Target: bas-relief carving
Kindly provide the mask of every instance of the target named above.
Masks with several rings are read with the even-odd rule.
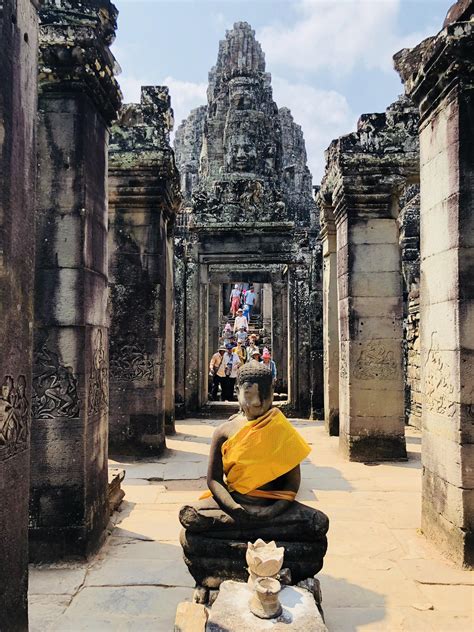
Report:
[[[88,402],[88,411],[89,415],[95,415],[107,412],[108,406],[108,386],[109,374],[106,349],[104,343],[103,331],[99,329],[94,338],[92,364],[89,379]]]
[[[437,332],[433,332],[431,338],[431,345],[425,363],[425,377],[424,381],[425,393],[425,405],[427,409],[435,413],[449,417],[454,417],[456,410],[456,406],[453,400],[454,396],[454,386],[451,381],[451,367],[442,357],[439,345]]]
[[[397,363],[394,357],[393,351],[384,348],[382,344],[378,341],[373,341],[366,346],[361,352],[355,366],[354,376],[358,379],[364,380],[381,379],[392,379],[396,377],[397,373]]]
[[[26,393],[26,377],[20,374],[16,381],[11,375],[5,375],[0,393],[0,460],[4,460],[26,449],[28,440],[29,432],[30,409],[28,399]]]
[[[257,181],[252,182],[248,182],[246,185],[245,190],[240,196],[240,201],[245,210],[249,210],[258,206],[262,204],[264,188],[261,182]]]
[[[110,367],[110,377],[118,380],[131,381],[147,381],[152,382],[155,380],[156,366],[156,362],[154,358],[147,354],[137,341],[135,335],[130,334],[125,345],[116,344],[111,348]]]
[[[33,380],[33,394],[32,407],[34,419],[73,418],[78,418],[80,407],[77,386],[77,379],[74,375],[71,367],[61,364],[58,355],[43,345],[40,351],[35,354],[35,372]]]

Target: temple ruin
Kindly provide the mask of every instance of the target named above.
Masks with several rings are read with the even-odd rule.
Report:
[[[217,350],[222,319],[228,312],[229,284],[236,282],[259,283],[268,287],[269,316],[268,339],[281,372],[279,390],[288,394],[287,407],[304,415],[322,411],[322,355],[320,346],[321,300],[320,250],[317,243],[318,223],[302,131],[287,108],[278,108],[272,97],[271,76],[266,72],[264,55],[248,23],[236,23],[220,44],[216,66],[209,72],[208,105],[193,111],[177,130],[175,148],[184,200],[176,231],[176,321],[180,323],[176,338],[176,402],[184,415],[196,411],[207,403],[207,367],[210,355]],[[286,336],[287,345],[273,344]]]
[[[302,130],[288,108],[275,103],[262,49],[249,23],[237,22],[220,43],[216,65],[210,70],[206,102],[178,125],[172,149],[173,96],[165,85],[142,86],[140,103],[122,104],[118,64],[111,50],[118,26],[118,10],[109,0],[0,0],[0,489],[0,629],[4,632],[28,630],[28,561],[34,576],[53,577],[56,570],[85,573],[56,608],[57,629],[74,629],[73,594],[114,587],[105,575],[94,583],[85,578],[112,557],[116,574],[125,573],[129,542],[159,544],[154,562],[166,560],[166,574],[179,573],[177,515],[186,494],[198,495],[205,487],[210,426],[239,409],[236,402],[209,402],[209,360],[221,345],[232,283],[254,284],[259,299],[251,321],[278,366],[273,407],[289,415],[319,456],[302,462],[303,477],[310,479],[303,501],[324,504],[332,494],[359,492],[351,472],[369,482],[362,494],[384,491],[383,467],[394,468],[401,480],[396,495],[417,477],[413,443],[421,444],[420,493],[416,496],[416,534],[405,542],[406,524],[399,528],[406,564],[422,558],[419,541],[436,549],[438,568],[449,570],[454,590],[470,585],[464,570],[474,566],[474,285],[473,152],[474,0],[457,1],[437,34],[393,57],[406,91],[382,113],[362,114],[355,130],[333,141],[326,150],[324,178],[313,189]],[[329,552],[342,545],[355,516],[340,496],[333,517],[329,508]],[[148,553],[140,553],[140,575],[123,588],[158,586],[177,593],[172,609],[190,599],[181,583],[142,579],[150,572]],[[376,512],[364,498],[356,510],[369,516],[353,537],[362,541],[379,514],[390,513],[389,501],[379,499]],[[244,578],[243,553],[229,547],[219,556],[211,541],[202,562],[215,556],[217,570],[226,554],[240,565],[234,576]],[[297,532],[288,550],[298,550],[291,562],[298,568],[310,541]],[[151,527],[137,534],[132,511],[142,502]],[[127,470],[131,500],[122,515],[113,512],[122,499],[123,470]],[[180,605],[177,615],[206,621],[206,611]],[[132,595],[129,603],[156,604],[156,596]],[[320,594],[314,581],[307,587],[320,610]],[[412,592],[424,583],[418,574],[410,585]],[[393,537],[385,522],[380,539]],[[379,465],[370,478],[363,466]],[[326,552],[319,542],[318,569]],[[359,591],[356,578],[345,590]]]

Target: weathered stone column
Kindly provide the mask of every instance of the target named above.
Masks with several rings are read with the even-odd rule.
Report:
[[[30,553],[33,561],[53,560],[68,556],[86,556],[101,544],[109,517],[107,457],[109,382],[106,308],[107,294],[107,160],[108,126],[120,106],[120,93],[114,75],[114,59],[109,49],[115,34],[117,11],[108,0],[93,3],[80,0],[45,0],[40,11],[40,82],[38,142],[38,201],[36,238],[37,252],[35,290],[35,341],[30,514]]]
[[[110,332],[110,406],[109,449],[114,453],[158,454],[165,445],[166,388],[173,390],[166,358],[170,343],[168,331],[173,329],[172,316],[167,305],[173,303],[173,288],[170,273],[168,223],[172,222],[180,201],[178,176],[169,140],[172,115],[167,87],[142,87],[141,103],[125,105],[111,131],[109,176]]]
[[[323,343],[324,365],[324,413],[325,427],[330,436],[339,436],[339,335],[338,312],[337,273],[337,243],[335,222],[331,208],[321,202],[321,229],[320,236],[322,241],[323,257]]]
[[[288,284],[287,279],[272,279],[272,331],[273,335],[272,346],[272,356],[276,364],[278,373],[276,388],[276,392],[285,393],[289,393],[288,366],[288,341],[286,337],[288,330]]]
[[[173,224],[168,223],[167,230],[166,253],[166,299],[165,308],[166,312],[165,317],[166,321],[165,340],[164,366],[165,414],[165,432],[168,436],[176,433],[175,426],[175,302],[174,298],[175,294],[174,269],[174,220]]]
[[[296,266],[289,271],[289,282],[290,318],[292,323],[291,334],[291,345],[289,351],[289,363],[292,369],[289,379],[291,386],[291,400],[296,411],[303,416],[309,415],[311,407],[311,387],[310,380],[311,376],[310,363],[310,341],[309,312],[310,308],[309,299],[309,266]]]
[[[339,331],[340,339],[339,362],[340,447],[351,460],[366,461],[406,458],[404,431],[404,385],[402,345],[403,335],[403,305],[399,240],[397,220],[399,194],[408,180],[418,178],[417,115],[407,98],[402,98],[390,107],[385,114],[365,115],[360,119],[357,132],[343,137],[331,145],[328,154],[329,162],[322,190],[331,191],[337,232]]]
[[[421,217],[421,296],[420,310],[421,332],[421,374],[424,399],[422,415],[423,433],[422,445],[423,481],[422,530],[448,555],[461,564],[473,566],[474,562],[474,258],[474,72],[474,1],[459,3],[452,8],[445,23],[445,27],[436,37],[426,40],[413,50],[404,50],[395,57],[397,68],[404,81],[407,92],[420,107]]]
[[[4,632],[25,632],[28,628],[27,598],[28,582],[28,519],[31,401],[34,241],[34,210],[36,165],[35,154],[35,128],[37,97],[37,50],[38,30],[37,3],[29,0],[5,0],[0,5],[0,498],[0,629]]]

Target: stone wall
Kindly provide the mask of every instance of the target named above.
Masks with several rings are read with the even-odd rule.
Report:
[[[407,186],[418,181],[418,116],[413,104],[405,97],[401,97],[382,114],[364,114],[359,121],[357,131],[333,142],[328,150],[326,171],[318,197],[323,221],[328,227],[322,234],[329,241],[329,215],[333,217],[336,230],[339,340],[339,431],[341,448],[353,460],[373,460],[402,458],[406,456],[404,433],[403,315],[402,268],[399,238],[400,199]],[[325,299],[334,301],[334,293],[325,290]],[[337,307],[330,304],[325,310],[326,315]],[[326,371],[326,380],[334,373],[332,368]],[[334,356],[328,352],[327,362],[334,362]],[[406,258],[410,250],[407,235]],[[328,351],[331,345],[324,343]]]
[[[318,226],[302,132],[286,107],[279,110],[272,96],[271,77],[265,70],[264,55],[248,23],[238,22],[220,44],[216,66],[209,72],[208,105],[194,111],[178,130],[176,136],[176,157],[182,180],[186,210],[178,221],[176,269],[176,304],[177,324],[182,319],[184,324],[177,332],[176,360],[177,401],[190,412],[205,403],[208,391],[201,376],[206,376],[210,353],[207,333],[208,313],[219,308],[213,302],[218,294],[208,291],[213,266],[228,270],[228,275],[245,275],[245,279],[257,281],[257,274],[268,275],[261,282],[272,277],[274,295],[279,297],[273,302],[275,331],[282,326],[285,314],[291,314],[273,346],[275,360],[280,367],[288,363],[292,385],[290,390],[295,407],[308,414],[313,404],[322,408],[322,382],[311,378],[322,362],[320,331],[317,327],[317,305],[321,303],[321,288],[312,269]]]
[[[420,231],[419,216],[420,202],[419,185],[410,185],[405,190],[400,199],[399,227],[403,284],[404,326],[404,361],[405,383],[405,422],[421,429],[422,396],[421,387],[421,366],[419,330],[420,326],[419,301],[420,266],[420,244],[419,235]]]
[[[34,263],[35,125],[37,94],[37,48],[38,30],[37,3],[29,0],[3,0],[0,4],[0,340],[0,492],[0,629],[5,632],[20,632],[28,629],[27,595],[28,583],[28,516],[32,375],[33,278]]]
[[[115,61],[109,48],[115,34],[117,11],[108,0],[91,3],[81,0],[45,0],[40,8],[40,35],[38,129],[38,193],[37,200],[33,409],[30,514],[30,554],[33,561],[55,560],[67,556],[86,556],[96,549],[103,540],[109,516],[107,457],[109,387],[107,303],[107,160],[108,126],[117,113],[121,96],[114,75]]]
[[[464,0],[453,5],[439,34],[424,41],[412,50],[403,50],[395,56],[396,67],[404,82],[406,91],[419,108],[421,206],[420,211],[421,274],[420,305],[421,390],[424,394],[422,415],[423,437],[422,463],[423,469],[422,530],[444,552],[460,564],[474,566],[474,435],[473,431],[474,383],[473,323],[474,319],[474,227],[473,202],[474,160],[472,139],[474,135],[474,0]]]
[[[110,328],[110,408],[109,443],[111,452],[156,454],[165,446],[166,413],[172,430],[173,408],[168,401],[173,391],[173,358],[171,340],[173,336],[173,314],[169,310],[173,300],[172,254],[169,250],[175,213],[180,203],[179,182],[173,153],[169,145],[169,133],[172,127],[172,113],[167,87],[143,87],[140,104],[125,105],[112,129],[109,157],[109,255],[110,259],[109,298]]]

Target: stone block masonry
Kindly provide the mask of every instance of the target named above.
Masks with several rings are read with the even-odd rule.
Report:
[[[420,211],[421,269],[420,303],[421,389],[424,394],[422,417],[423,433],[423,488],[422,529],[445,553],[466,566],[474,566],[474,434],[473,430],[474,388],[474,263],[474,217],[473,213],[474,125],[474,1],[464,0],[453,5],[439,34],[426,40],[410,51],[406,49],[395,55],[396,67],[402,78],[407,93],[419,107],[420,117],[421,207]]]
[[[124,105],[112,132],[109,153],[109,245],[110,267],[109,287],[110,339],[110,412],[109,443],[111,452],[147,455],[159,453],[164,448],[166,425],[171,433],[174,428],[174,378],[173,268],[173,226],[176,212],[180,205],[179,178],[169,140],[173,117],[167,87],[142,87],[141,104]]]
[[[365,114],[360,118],[357,131],[334,141],[328,149],[326,171],[318,196],[322,219],[326,266],[324,270],[325,327],[324,344],[327,364],[325,379],[327,428],[331,432],[338,396],[340,448],[351,460],[370,461],[406,458],[404,431],[403,310],[402,267],[398,222],[401,196],[408,185],[418,181],[418,160],[417,111],[406,97],[401,97],[383,114]],[[336,324],[330,322],[330,315],[337,310],[338,316],[339,354],[335,354]],[[330,266],[333,249],[338,253],[332,255],[337,268],[336,275]],[[334,378],[337,361],[339,378]],[[337,276],[337,293],[333,287]]]
[[[107,162],[108,128],[120,107],[121,95],[114,76],[115,62],[109,48],[115,35],[117,11],[109,1],[89,2],[81,0],[45,0],[40,9],[38,156],[38,196],[37,205],[34,358],[30,520],[30,554],[33,562],[87,556],[101,544],[108,519],[107,445],[109,392],[108,329],[106,314],[108,264],[107,259]]]
[[[4,632],[23,632],[28,629],[27,595],[28,583],[28,507],[31,418],[32,345],[34,260],[35,125],[37,94],[37,51],[38,29],[37,3],[29,0],[2,0],[0,4],[0,341],[0,629]]]

